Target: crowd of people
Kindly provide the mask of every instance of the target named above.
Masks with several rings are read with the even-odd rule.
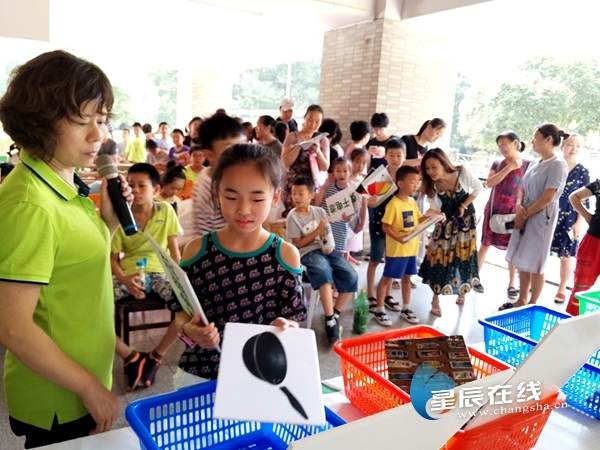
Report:
[[[163,356],[179,338],[187,344],[173,381],[176,388],[218,377],[220,353],[216,350],[227,322],[244,322],[294,328],[307,318],[303,276],[320,295],[324,313],[324,328],[330,346],[340,338],[339,318],[358,289],[359,278],[355,269],[362,255],[367,262],[366,290],[371,314],[381,326],[392,326],[391,311],[410,324],[420,323],[409,303],[416,275],[432,290],[431,315],[442,316],[439,295],[456,295],[456,305],[463,305],[470,290],[485,292],[480,274],[489,246],[505,250],[509,268],[507,301],[500,310],[537,302],[541,292],[547,258],[552,250],[561,258],[561,282],[554,301],[566,302],[566,284],[575,258],[575,281],[567,311],[578,314],[574,293],[591,287],[600,273],[594,254],[600,249],[600,215],[589,212],[587,198],[600,196],[600,181],[590,182],[589,172],[576,160],[582,137],[567,134],[551,123],[537,127],[531,145],[539,158],[530,161],[520,157],[525,145],[514,132],[501,132],[496,140],[503,159],[493,163],[486,183],[493,191],[483,213],[482,235],[479,249],[474,201],[483,191],[482,182],[465,166],[453,165],[444,149],[431,148],[447,129],[443,119],[426,120],[416,134],[392,135],[386,113],[350,123],[350,146],[341,147],[344,130],[318,105],[309,105],[300,124],[294,119],[294,102],[282,100],[279,117],[261,116],[254,124],[229,116],[223,109],[206,118],[194,117],[183,131],[160,122],[156,135],[149,124],[134,123],[119,145],[111,139],[108,121],[114,101],[110,82],[97,66],[60,50],[40,55],[17,69],[0,103],[0,122],[19,148],[21,160],[0,187],[0,226],[5,231],[0,251],[0,342],[7,350],[4,381],[11,428],[30,448],[109,430],[118,415],[118,400],[111,392],[113,354],[123,357],[128,390],[152,385]],[[133,163],[119,181],[137,224],[182,266],[195,290],[209,323],[184,312],[146,238],[142,234],[126,235],[121,228],[102,180],[100,214],[88,198],[89,190],[75,169],[92,165],[99,154],[110,154],[117,163]],[[160,343],[150,353],[136,351],[115,336],[112,302],[141,300],[148,295],[159,296],[176,316]],[[327,200],[345,190],[355,193],[370,170],[381,167],[394,182],[398,190],[379,204],[376,197],[357,194],[354,211],[332,221]],[[182,230],[177,215],[177,203],[191,198],[193,217],[185,247],[178,245]],[[404,239],[418,224],[436,215],[438,220],[429,238]],[[274,223],[286,222],[285,233],[274,234]],[[368,235],[370,253],[361,252]],[[377,281],[376,270],[383,263],[383,275]],[[401,303],[391,292],[401,288]],[[591,226],[581,237],[583,220]]]

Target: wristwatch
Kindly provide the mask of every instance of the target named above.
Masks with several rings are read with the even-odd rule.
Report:
[[[185,322],[180,326],[178,333],[178,336],[180,340],[182,340],[185,344],[191,348],[194,348],[197,344],[186,335],[184,331],[184,326],[192,321],[190,320]]]

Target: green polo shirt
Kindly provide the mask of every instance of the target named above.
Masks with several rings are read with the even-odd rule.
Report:
[[[87,196],[88,189],[76,175],[79,194],[43,161],[34,159],[22,150],[21,159],[0,190],[0,228],[2,235],[0,242],[0,280],[41,284],[40,297],[34,313],[34,321],[68,357],[96,376],[107,389],[111,389],[115,338],[113,319],[114,309],[110,263],[110,236],[108,228],[95,211],[94,204]],[[88,413],[80,397],[36,374],[23,365],[11,352],[6,352],[4,371],[4,386],[9,415],[20,421],[50,430],[55,414],[60,424],[74,421]]]
[[[145,256],[147,259],[146,272],[153,273],[162,273],[164,271],[157,256],[144,233],[137,233],[127,237],[121,227],[114,234],[111,246],[111,252],[115,254],[124,253],[123,258],[118,262],[126,275],[130,275],[136,273],[136,262],[142,260]],[[168,238],[171,236],[176,236],[182,233],[182,229],[180,225],[174,208],[167,202],[154,202],[154,211],[152,216],[147,223],[144,231],[152,237],[164,250],[168,251]]]

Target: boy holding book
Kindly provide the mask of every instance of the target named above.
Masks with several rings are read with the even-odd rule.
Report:
[[[396,171],[395,178],[398,188],[396,195],[387,204],[382,222],[382,229],[386,236],[385,251],[386,255],[383,275],[377,289],[377,311],[375,315],[376,320],[383,326],[391,326],[392,323],[385,311],[385,304],[386,294],[390,292],[391,285],[394,279],[401,279],[403,303],[402,307],[396,303],[390,309],[400,312],[400,316],[411,324],[418,324],[419,320],[410,309],[411,275],[417,274],[416,258],[418,253],[420,240],[418,236],[406,241],[404,239],[415,227],[419,223],[425,219],[412,196],[418,191],[420,183],[420,177],[417,169],[409,166],[402,166]]]

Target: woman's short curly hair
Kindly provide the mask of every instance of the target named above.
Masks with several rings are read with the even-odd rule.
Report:
[[[0,100],[0,120],[6,133],[32,156],[48,162],[53,157],[56,145],[56,129],[58,121],[62,119],[70,120],[81,116],[82,107],[90,101],[97,101],[98,112],[107,111],[109,115],[114,101],[112,87],[108,78],[98,66],[64,51],[45,52],[14,70],[6,92]]]

